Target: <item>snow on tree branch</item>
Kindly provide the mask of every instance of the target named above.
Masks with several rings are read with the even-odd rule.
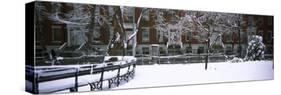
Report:
[[[63,19],[58,16],[59,13],[58,12],[53,14],[55,14],[55,15],[51,17],[50,18],[56,21],[58,21],[62,23],[68,24],[81,25],[87,25],[90,23],[86,23],[72,22],[71,20],[67,20]]]
[[[138,32],[140,24],[140,22],[142,18],[143,12],[147,10],[143,9],[142,10],[139,16],[138,17],[138,21],[137,19],[135,30],[133,34],[129,36],[128,41],[128,42],[134,37],[135,37]],[[134,21],[134,23],[135,23],[135,22]]]

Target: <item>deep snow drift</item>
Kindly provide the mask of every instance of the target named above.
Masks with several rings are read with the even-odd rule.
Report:
[[[169,86],[176,85],[200,84],[206,83],[223,82],[249,81],[254,80],[267,80],[272,79],[274,78],[273,67],[273,61],[248,61],[250,62],[232,63],[227,62],[215,63],[209,63],[208,65],[208,69],[204,71],[204,65],[203,63],[195,64],[173,64],[163,65],[165,64],[157,65],[147,65],[137,66],[135,75],[134,79],[114,89],[138,88],[145,87]]]

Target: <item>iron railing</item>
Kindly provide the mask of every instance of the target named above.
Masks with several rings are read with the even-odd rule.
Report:
[[[36,67],[28,66],[26,67],[27,77],[26,81],[32,82],[32,84],[31,88],[29,88],[32,92],[36,94],[49,93],[65,90],[69,89],[71,93],[72,92],[77,92],[79,87],[89,85],[91,91],[92,90],[102,90],[106,87],[110,88],[114,86],[119,86],[121,82],[127,82],[134,77],[136,62],[133,62],[120,65],[111,65],[113,64],[109,62],[108,61],[107,66],[101,67],[97,67],[93,64],[89,65],[63,66],[42,66]],[[64,83],[56,84],[56,87],[54,88],[49,89],[45,89],[41,87],[43,83],[52,82],[64,79],[69,79],[71,78],[75,80],[71,83]],[[80,78],[82,81],[82,77],[86,75],[91,75],[95,76],[92,80],[90,79],[89,78],[87,82],[80,83],[79,80]],[[103,84],[104,82],[108,82],[108,86],[104,86]],[[108,76],[108,74],[110,74],[113,76]]]

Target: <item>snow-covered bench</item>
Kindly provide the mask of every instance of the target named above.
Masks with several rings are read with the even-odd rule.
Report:
[[[89,84],[91,88],[91,90],[96,90],[94,89],[102,90],[104,86],[103,87],[103,83],[107,81],[108,83],[108,88],[111,88],[113,86],[119,86],[120,83],[124,81],[128,82],[130,78],[133,78],[134,74],[135,70],[134,72],[135,66],[137,64],[133,63],[135,64],[128,64],[118,65],[114,67],[112,67],[102,68],[106,71],[110,71],[108,72],[102,72],[99,81],[97,81],[90,83]],[[112,71],[109,70],[114,70]]]
[[[103,87],[103,82],[108,82],[108,87],[110,88],[114,85],[118,86],[122,81],[129,81],[129,78],[132,78],[134,74],[135,62],[136,61],[117,61],[120,63],[106,63],[111,65],[106,66],[100,66],[92,67],[94,66],[89,64],[83,65],[72,65],[66,66],[68,65],[60,66],[45,66],[35,67],[34,70],[33,74],[30,76],[35,75],[30,80],[34,82],[30,88],[36,93],[48,93],[60,91],[69,89],[71,91],[77,91],[79,87],[89,85],[91,90],[95,90],[96,89],[102,90],[104,86]]]

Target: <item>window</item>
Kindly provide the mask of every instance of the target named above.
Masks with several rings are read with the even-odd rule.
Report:
[[[251,26],[253,25],[253,17],[252,16],[248,16],[248,25]]]
[[[273,25],[273,17],[268,17],[268,25]]]
[[[149,11],[145,11],[144,13],[143,11],[143,17],[145,21],[148,21],[149,19]]]
[[[59,3],[53,2],[51,4],[51,13],[59,12],[61,9],[61,5],[57,4]]]
[[[249,35],[255,35],[257,30],[256,31],[256,27],[250,26],[249,25],[248,30]]]
[[[126,23],[130,23],[135,22],[133,20],[133,16],[127,16],[127,19],[124,19],[125,24]]]
[[[165,55],[166,53],[164,48],[162,47],[160,47],[159,50],[160,51],[160,55]]]
[[[45,35],[41,34],[44,32],[42,31],[43,29],[42,30],[43,26],[41,25],[37,25],[36,28],[36,39],[35,39],[37,44],[38,43],[39,43],[41,39],[40,38]]]
[[[262,15],[261,17],[258,17],[258,19],[257,23],[259,23],[263,24],[264,23]]]
[[[134,8],[132,7],[123,7],[125,8],[123,14],[126,16],[124,20],[126,23],[133,23],[134,19],[133,15],[134,17]]]
[[[192,32],[187,32],[186,39],[186,41],[191,41],[192,39],[192,35],[193,37]]]
[[[96,16],[100,16],[100,9],[101,8],[97,7],[96,6],[94,15]],[[93,20],[96,22],[94,23],[99,23],[99,19],[101,18],[98,18],[98,20]]]
[[[113,38],[114,32],[113,31],[113,27],[110,27],[109,37],[110,37],[109,41]]]
[[[180,44],[181,42],[181,34],[178,30],[177,32],[177,29],[173,28],[171,29],[170,29],[168,41],[168,43],[173,44]]]
[[[131,7],[126,7],[127,10],[126,11],[128,15],[129,16],[133,16],[135,8]]]
[[[225,41],[228,42],[232,42],[232,32],[227,32],[225,33],[226,39]]]
[[[258,35],[263,35],[263,30],[258,30],[258,34],[257,32]]]
[[[61,26],[52,26],[52,42],[57,43],[61,43],[61,41],[63,34],[62,36]]]
[[[267,42],[271,43],[273,40],[273,33],[270,29],[268,32],[268,38]],[[264,38],[264,40],[265,40],[265,39]]]
[[[149,42],[149,29],[147,28],[143,28],[142,31],[143,29],[142,34],[142,42]]]
[[[95,9],[96,12],[96,15],[100,15],[100,7],[96,7],[96,11]]]
[[[109,16],[113,16],[114,15],[114,11],[113,7],[109,6],[111,7],[108,7],[108,12]]]
[[[198,49],[197,53],[199,54],[204,53],[204,48],[205,47],[202,46],[198,47]]]
[[[192,47],[186,47],[186,53],[192,53]]]
[[[164,41],[163,38],[163,34],[160,30],[157,30],[156,34],[157,32],[156,38],[158,39],[158,43],[159,41],[160,43]]]
[[[149,54],[149,47],[144,47],[142,48],[143,54]]]
[[[244,32],[240,32],[241,40],[242,43],[247,42],[247,34]]]
[[[265,54],[273,54],[273,47],[269,45],[265,48],[268,48],[265,50]]]
[[[229,55],[233,54],[232,47],[231,46],[227,46],[226,49],[226,54]]]
[[[95,27],[93,33],[93,40],[96,41],[100,41],[101,36],[100,31],[100,27]]]

